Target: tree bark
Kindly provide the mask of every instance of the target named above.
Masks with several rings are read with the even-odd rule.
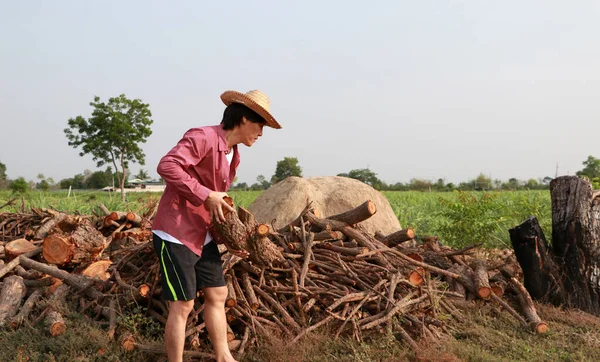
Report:
[[[375,214],[377,210],[376,206],[371,200],[367,200],[362,204],[353,209],[340,214],[334,215],[327,218],[333,220],[340,221],[345,223],[349,225],[355,225],[361,222],[366,220]]]
[[[543,232],[536,217],[531,217],[515,228],[509,230],[511,240],[515,255],[523,271],[525,287],[533,299],[545,302],[549,302],[557,306],[563,304],[566,300],[560,274],[557,266],[553,258],[552,251],[547,242]]]
[[[592,188],[590,182],[575,176],[566,176],[554,179],[550,184],[552,207],[553,233],[552,231],[553,251],[559,268],[564,276],[563,282],[568,305],[600,316],[600,200],[592,198]]]
[[[4,279],[3,285],[0,294],[0,328],[4,327],[10,320],[10,319],[16,315],[22,300],[26,294],[26,289],[23,280],[20,276],[13,275]]]
[[[406,228],[408,229],[403,229],[384,237],[382,241],[386,246],[391,247],[395,246],[406,241],[412,240],[415,236],[415,231],[411,228]]]

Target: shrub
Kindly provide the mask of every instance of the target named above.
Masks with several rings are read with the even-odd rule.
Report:
[[[10,186],[10,189],[15,193],[20,193],[22,194],[27,192],[29,188],[29,184],[28,183],[23,177],[16,178],[18,179],[13,180]]]

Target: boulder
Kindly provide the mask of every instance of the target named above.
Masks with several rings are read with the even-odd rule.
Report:
[[[363,182],[350,178],[334,176],[305,178],[297,177],[289,177],[266,190],[249,206],[249,210],[254,214],[256,221],[273,225],[278,229],[287,225],[297,218],[310,200],[314,208],[318,212],[320,217],[327,217],[342,213],[354,208],[368,200],[372,201],[377,207],[377,211],[375,215],[359,224],[363,228],[372,235],[378,230],[387,235],[401,229],[400,224],[386,197],[381,193]]]

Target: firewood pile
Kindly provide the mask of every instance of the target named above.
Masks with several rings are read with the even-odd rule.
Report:
[[[361,340],[366,333],[379,332],[391,327],[412,349],[418,350],[418,340],[437,339],[453,330],[462,320],[460,308],[468,301],[475,303],[492,303],[512,314],[523,326],[537,333],[546,333],[549,327],[538,316],[528,292],[519,281],[519,268],[511,252],[486,258],[476,244],[458,251],[439,244],[437,237],[422,237],[416,244],[414,229],[407,228],[388,235],[368,234],[359,224],[376,213],[376,205],[368,201],[354,209],[338,215],[323,218],[316,214],[309,204],[294,222],[279,230],[255,221],[251,213],[239,206],[237,212],[227,214],[225,223],[215,225],[212,231],[217,240],[233,248],[249,250],[250,258],[243,260],[231,254],[221,245],[228,292],[226,307],[230,348],[240,356],[258,340],[275,336],[285,338],[294,343],[310,332],[326,325],[336,338],[343,335]],[[107,321],[109,336],[118,340],[124,348],[163,353],[163,348],[144,344],[118,323],[118,317],[127,312],[125,307],[134,303],[144,308],[146,314],[162,325],[166,323],[169,306],[162,300],[159,279],[159,262],[152,247],[150,224],[155,204],[142,213],[112,212],[102,207],[103,214],[85,217],[44,209],[32,209],[30,213],[0,213],[0,327],[13,328],[44,323],[50,335],[65,333],[66,326],[62,313],[64,303],[72,303],[83,315]],[[206,357],[208,335],[202,318],[203,300],[200,292],[188,321],[186,336],[186,357]]]

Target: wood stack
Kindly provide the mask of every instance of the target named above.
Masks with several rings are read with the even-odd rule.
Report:
[[[250,251],[251,259],[243,260],[229,253],[222,254],[228,291],[226,307],[231,347],[240,354],[259,339],[280,336],[294,343],[310,332],[325,325],[335,332],[334,337],[349,335],[361,341],[365,333],[392,328],[415,350],[419,339],[436,339],[447,333],[446,324],[461,322],[460,306],[467,300],[498,304],[510,312],[520,323],[538,333],[545,333],[549,328],[538,316],[530,296],[518,280],[513,258],[492,261],[475,257],[476,246],[455,250],[438,244],[437,238],[422,238],[426,242],[414,247],[403,246],[416,237],[412,229],[400,230],[390,235],[372,235],[354,226],[376,213],[376,205],[369,201],[352,210],[325,218],[316,216],[309,205],[288,227],[277,230],[255,221],[251,213],[242,208],[226,216],[226,222],[213,229],[219,240],[231,247]],[[145,351],[165,351],[137,343],[133,335],[117,324],[117,316],[128,312],[127,306],[140,305],[156,322],[165,325],[169,306],[160,298],[159,263],[152,246],[150,227],[151,211],[141,214],[109,211],[104,208],[103,215],[84,217],[68,215],[51,210],[33,210],[28,214],[0,214],[0,240],[5,240],[4,266],[0,266],[0,324],[17,328],[25,324],[35,325],[45,319],[50,335],[64,334],[65,326],[60,303],[73,303],[83,313],[109,321],[108,334],[123,342],[124,348],[139,348]],[[208,336],[202,316],[203,304],[200,296],[187,322],[187,355],[206,355],[202,341]],[[519,304],[519,314],[505,298],[511,294]],[[26,239],[18,242],[23,253],[12,251],[12,239]]]

